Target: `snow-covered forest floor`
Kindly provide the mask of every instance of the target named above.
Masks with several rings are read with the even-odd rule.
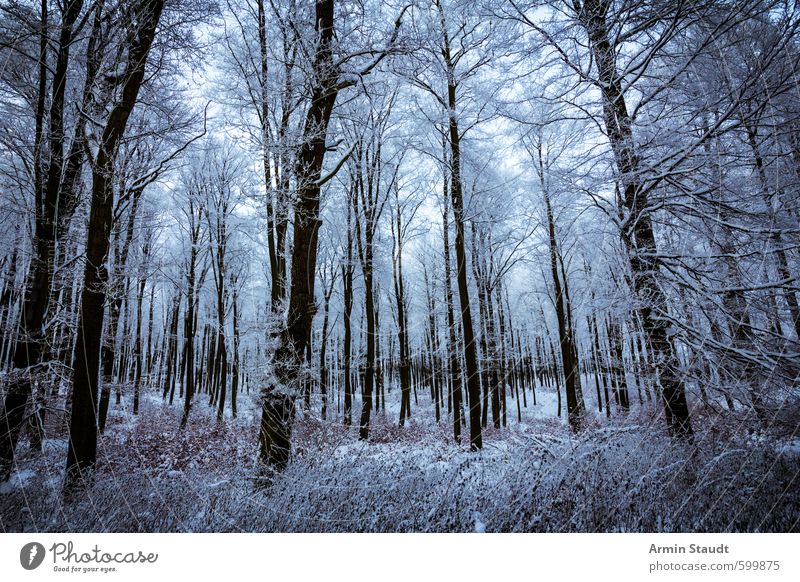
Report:
[[[800,448],[797,410],[788,406],[775,416],[766,430],[745,430],[755,423],[745,412],[716,415],[697,406],[693,411],[699,431],[693,448],[667,437],[652,407],[634,408],[626,417],[615,412],[611,421],[590,417],[587,428],[576,438],[556,415],[555,393],[541,392],[537,404],[522,408],[523,422],[517,423],[515,400],[509,399],[508,428],[498,432],[489,425],[484,434],[484,449],[478,454],[454,444],[447,414],[437,426],[428,395],[421,391],[412,421],[400,429],[395,410],[375,414],[369,443],[358,441],[356,426],[345,430],[338,415],[327,423],[301,411],[295,425],[293,459],[288,469],[266,484],[258,478],[256,461],[257,419],[255,394],[243,395],[240,415],[218,423],[211,408],[199,403],[186,430],[179,430],[180,405],[169,406],[156,395],[147,394],[137,418],[131,415],[127,403],[111,410],[105,435],[100,439],[96,482],[85,498],[66,505],[61,499],[66,443],[62,419],[52,413],[43,455],[33,454],[26,439],[20,445],[17,470],[0,489],[0,528],[4,531],[99,531],[122,532],[275,531],[478,531],[585,532],[798,531],[800,524]]]

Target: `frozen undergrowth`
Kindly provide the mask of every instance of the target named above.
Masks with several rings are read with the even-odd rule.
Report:
[[[476,454],[450,443],[448,426],[415,423],[402,429],[378,415],[370,444],[356,441],[355,430],[306,418],[297,421],[294,460],[267,488],[257,481],[254,460],[255,427],[252,419],[218,422],[198,413],[185,435],[177,430],[177,413],[151,401],[135,423],[116,418],[103,442],[96,482],[86,497],[70,504],[62,503],[60,493],[65,441],[48,440],[44,456],[24,455],[20,469],[24,477],[7,484],[0,496],[0,524],[4,531],[504,531],[792,531],[800,530],[800,456],[789,440],[763,436],[740,436],[733,426],[714,425],[714,432],[698,433],[696,448],[675,442],[633,416],[624,423],[588,428],[579,438],[571,438],[559,423],[536,421],[503,432],[487,431],[485,450]]]

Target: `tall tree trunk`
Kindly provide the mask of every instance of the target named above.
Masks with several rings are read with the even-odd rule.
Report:
[[[313,293],[314,279],[309,273],[316,273],[317,237],[320,222],[320,177],[326,149],[327,128],[338,92],[338,72],[334,66],[332,48],[334,29],[334,0],[318,0],[315,7],[315,28],[318,40],[312,70],[311,98],[303,133],[304,140],[298,151],[296,172],[298,185],[295,206],[294,242],[292,258],[290,297],[286,325],[280,334],[275,363],[276,383],[266,387],[263,392],[262,414],[259,444],[259,456],[263,465],[280,470],[289,463],[292,424],[295,414],[295,399],[299,389],[299,373],[315,310]]]
[[[344,398],[344,425],[348,427],[352,424],[352,396],[353,392],[351,366],[351,357],[352,335],[351,322],[353,302],[353,246],[352,231],[350,223],[351,213],[350,205],[348,204],[348,227],[347,257],[346,262],[342,267],[343,289],[343,323],[344,327],[343,350]]]
[[[9,383],[0,417],[0,481],[7,479],[12,468],[15,450],[24,418],[24,412],[32,392],[32,375],[37,372],[34,368],[41,363],[42,349],[42,332],[50,300],[55,257],[58,216],[59,188],[63,163],[64,133],[64,107],[70,48],[75,32],[74,27],[83,5],[82,0],[72,0],[63,5],[56,63],[53,75],[49,127],[49,162],[42,190],[34,192],[36,206],[34,230],[33,251],[26,282],[25,294],[20,315],[19,338],[15,346],[12,362],[15,369],[19,371]],[[42,16],[43,34],[46,27],[46,11]],[[42,69],[40,68],[39,89],[46,83],[41,77]],[[37,98],[37,117],[42,98],[40,94]],[[35,123],[43,123],[43,117]]]
[[[180,423],[181,430],[187,425],[195,389],[194,366],[194,343],[196,327],[196,316],[195,312],[196,306],[196,267],[201,218],[195,212],[194,201],[190,199],[188,212],[190,217],[190,233],[191,241],[189,261],[186,272],[187,288],[187,303],[184,333],[186,360],[186,366],[183,414]]]
[[[164,0],[144,0],[134,8],[131,26],[137,27],[134,33],[128,36],[128,58],[124,73],[120,78],[120,98],[111,110],[103,131],[92,172],[92,192],[86,255],[87,265],[85,270],[74,362],[74,380],[64,492],[68,496],[77,486],[89,484],[96,460],[97,442],[97,396],[100,348],[108,273],[106,263],[108,253],[113,204],[113,172],[119,146],[144,78],[146,62],[164,6]]]
[[[493,324],[489,309],[488,275],[485,266],[485,250],[482,246],[486,242],[482,232],[479,242],[476,225],[473,221],[471,226],[472,236],[472,266],[478,292],[478,298],[480,325],[480,347],[482,358],[483,396],[482,427],[487,425],[489,406],[491,404],[492,421],[495,428],[500,428],[500,420],[499,399],[497,381],[494,365]]]
[[[231,369],[231,413],[233,418],[236,418],[238,413],[237,406],[237,398],[239,387],[240,353],[240,340],[238,318],[239,320],[238,301],[238,294],[237,281],[233,277],[232,282],[233,298],[232,296],[233,322],[233,357]]]
[[[544,201],[548,232],[549,255],[554,294],[554,301],[558,326],[559,342],[567,405],[568,422],[573,432],[578,432],[582,425],[582,407],[578,397],[580,390],[580,372],[574,334],[571,323],[570,307],[566,290],[566,273],[563,268],[555,230],[555,221],[549,193],[547,173],[548,169],[544,160],[541,141],[536,144],[537,164],[536,168],[538,173]]]
[[[180,303],[180,292],[176,290],[172,303],[172,307],[170,311],[170,318],[162,346],[163,355],[161,360],[165,371],[165,380],[163,386],[163,399],[166,400],[174,383],[174,372],[176,368],[176,349],[178,330]]]
[[[430,368],[429,372],[434,389],[435,411],[435,419],[437,423],[440,421],[441,411],[443,407],[443,388],[438,371],[438,362],[439,344],[435,300],[435,287],[431,279],[431,285],[426,285],[426,297],[428,308],[428,320],[429,354],[430,354],[429,361]],[[430,289],[432,285],[434,288],[432,293]]]
[[[324,293],[324,301],[323,322],[320,341],[319,362],[320,377],[321,409],[321,418],[323,421],[327,419],[328,397],[328,373],[327,350],[329,327],[330,303],[336,280],[336,270],[332,267],[329,284]]]
[[[467,268],[463,190],[461,176],[461,138],[457,117],[457,86],[454,73],[455,69],[450,49],[450,42],[443,10],[441,4],[437,4],[443,38],[443,54],[447,70],[447,83],[448,131],[450,145],[451,173],[451,181],[450,188],[455,229],[456,275],[460,304],[463,339],[470,427],[470,448],[475,451],[482,449],[480,382],[467,276]]]
[[[147,341],[144,370],[147,375],[147,384],[150,385],[152,381],[153,361],[154,312],[155,306],[155,284],[151,284],[148,309]]]
[[[398,366],[401,391],[401,404],[399,422],[400,426],[404,426],[406,418],[411,418],[411,389],[409,371],[409,349],[406,322],[406,309],[405,288],[402,269],[402,251],[403,247],[402,234],[402,211],[399,204],[399,200],[396,201],[397,206],[393,223],[394,244],[393,263],[394,286],[397,311],[398,335],[398,345],[399,357]]]
[[[449,234],[449,192],[446,179],[443,179],[443,210],[442,214],[443,224],[443,240],[445,279],[445,300],[447,308],[448,334],[448,358],[449,380],[454,412],[453,417],[453,427],[454,439],[456,443],[461,443],[461,430],[463,413],[460,365],[457,350],[457,333],[454,312],[454,304],[452,288]]]
[[[127,192],[126,196],[130,199],[130,208],[126,225],[124,239],[119,237],[120,228],[112,226],[112,237],[117,239],[115,255],[115,263],[109,279],[109,288],[107,293],[110,297],[106,330],[101,350],[102,385],[99,408],[99,421],[100,433],[104,432],[107,412],[109,405],[111,386],[114,381],[114,364],[118,355],[120,363],[118,367],[117,404],[121,401],[121,388],[120,384],[123,371],[123,345],[119,345],[117,341],[117,332],[123,304],[127,302],[129,280],[126,271],[127,262],[133,238],[136,217],[143,192],[143,188],[136,188]],[[127,334],[123,333],[123,343]],[[123,201],[119,201],[117,210]],[[138,405],[136,409],[138,414]]]
[[[147,259],[150,251],[148,242],[144,244],[142,254],[142,271],[139,277],[136,312],[136,324],[133,355],[135,370],[133,408],[134,414],[138,414],[140,397],[143,358],[142,347],[142,306],[147,278],[145,271]]]
[[[667,427],[672,435],[691,440],[692,430],[685,388],[679,372],[679,363],[672,344],[668,339],[667,299],[658,281],[659,269],[656,244],[647,192],[643,186],[639,159],[635,151],[631,120],[622,89],[622,79],[618,76],[615,50],[610,40],[606,23],[608,4],[603,0],[585,0],[578,16],[589,37],[589,45],[597,67],[600,91],[602,96],[604,122],[619,176],[621,195],[620,205],[627,215],[622,234],[628,253],[633,277],[633,289],[639,303],[639,313],[649,349],[662,387]]]
[[[370,416],[373,394],[375,371],[375,347],[376,329],[373,281],[373,258],[372,233],[368,232],[364,252],[364,275],[365,297],[366,327],[366,363],[364,379],[362,390],[362,408],[360,420],[359,435],[360,440],[366,440],[369,434]]]

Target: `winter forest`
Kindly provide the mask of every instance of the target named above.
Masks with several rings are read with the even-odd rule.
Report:
[[[800,2],[783,0],[0,0],[0,531],[218,531],[793,532],[800,525]]]

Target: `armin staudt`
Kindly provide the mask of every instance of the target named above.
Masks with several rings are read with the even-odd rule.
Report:
[[[729,546],[726,544],[722,544],[711,546],[700,545],[692,543],[687,546],[676,544],[669,546],[659,546],[655,544],[650,545],[649,553],[664,554],[683,554],[687,553],[694,554],[729,554]]]

